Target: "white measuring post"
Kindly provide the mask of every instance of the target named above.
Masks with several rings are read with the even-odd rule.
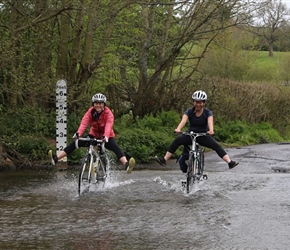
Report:
[[[56,150],[57,156],[67,145],[67,94],[67,85],[66,81],[62,79],[62,80],[57,81],[56,86]],[[67,162],[67,157],[63,157],[60,161],[65,162]]]

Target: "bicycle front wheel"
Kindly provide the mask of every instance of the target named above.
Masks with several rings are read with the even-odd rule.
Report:
[[[82,161],[79,174],[78,187],[78,191],[79,195],[83,193],[84,191],[89,189],[89,185],[91,181],[91,168],[90,170],[91,159],[90,154],[86,154]]]
[[[106,162],[104,162],[104,159],[99,159],[96,167],[96,182],[98,183],[102,182],[104,183],[106,179],[107,175],[106,170]]]
[[[194,183],[192,182],[193,180],[193,171],[192,171],[194,167],[194,160],[192,155],[189,156],[188,167],[186,177],[186,192],[189,193],[190,191],[190,186]]]
[[[200,155],[199,170],[201,175],[203,175],[204,167],[204,152],[202,151],[201,150]]]

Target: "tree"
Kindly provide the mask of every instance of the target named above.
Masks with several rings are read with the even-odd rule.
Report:
[[[55,18],[63,11],[67,10],[70,6],[61,6],[58,8],[49,2],[49,0],[43,1],[38,1],[34,5],[34,1],[2,1],[0,12],[1,12],[0,19],[1,46],[0,73],[3,106],[7,109],[18,109],[18,105],[26,105],[38,107],[43,107],[48,103],[49,83],[53,77],[53,59],[54,31],[53,26]]]
[[[1,76],[3,80],[3,88],[4,103],[16,105],[20,103],[39,105],[43,107],[49,106],[49,101],[53,106],[55,83],[60,78],[66,78],[68,85],[68,101],[69,109],[76,110],[81,104],[88,103],[94,91],[105,91],[112,103],[112,107],[118,116],[131,108],[135,116],[143,116],[150,113],[154,114],[163,108],[170,109],[182,104],[185,93],[191,92],[198,79],[195,73],[209,46],[222,32],[230,27],[243,23],[248,19],[247,6],[253,5],[254,1],[231,0],[181,1],[166,0],[161,2],[153,0],[140,1],[136,0],[128,0],[124,1],[114,0],[110,1],[104,0],[96,1],[92,0],[36,1],[7,1],[2,1],[0,22],[3,57],[1,57]]]
[[[138,84],[134,100],[134,115],[142,116],[149,113],[155,113],[163,108],[170,109],[182,105],[185,93],[191,92],[196,81],[195,73],[210,44],[214,41],[222,31],[239,23],[245,23],[245,16],[239,15],[238,9],[242,5],[241,1],[185,1],[181,3],[168,4],[160,7],[149,2],[141,6],[140,21],[142,22],[140,31],[139,68],[139,73]]]
[[[258,11],[258,21],[257,25],[258,29],[258,34],[266,40],[268,47],[269,52],[269,56],[272,57],[274,49],[274,43],[282,37],[283,37],[285,33],[283,33],[282,28],[289,21],[289,17],[290,13],[286,5],[281,2],[281,0],[278,1],[274,0],[269,0],[261,2],[261,7]]]

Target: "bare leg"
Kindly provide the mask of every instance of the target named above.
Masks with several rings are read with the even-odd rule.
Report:
[[[226,163],[230,163],[231,161],[230,157],[227,155],[226,155],[222,158]]]
[[[130,158],[129,162],[128,162],[126,157],[124,156],[119,159],[122,164],[124,165],[127,172],[127,173],[131,173],[135,165],[135,160],[134,158]]]
[[[122,164],[125,165],[126,165],[127,161],[127,158],[124,156],[119,159]]]
[[[164,158],[167,162],[171,157],[172,155],[173,154],[167,151],[164,157]]]
[[[66,152],[65,151],[61,151],[58,155],[57,157],[58,159],[59,160],[67,156]]]

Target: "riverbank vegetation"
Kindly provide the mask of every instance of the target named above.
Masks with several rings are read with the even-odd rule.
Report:
[[[149,162],[155,154],[163,154],[174,137],[173,131],[185,109],[191,106],[191,94],[200,88],[208,93],[207,107],[213,110],[215,117],[215,136],[220,143],[226,146],[234,146],[290,140],[290,102],[289,98],[290,60],[289,23],[287,19],[287,7],[270,0],[260,1],[221,0],[217,1],[171,1],[163,5],[153,1],[101,1],[77,1],[73,0],[52,2],[47,0],[41,2],[26,4],[22,1],[2,1],[0,11],[1,54],[0,63],[0,165],[6,164],[8,159],[17,165],[33,164],[33,162],[48,163],[46,154],[48,149],[55,149],[56,120],[55,107],[55,84],[60,79],[67,79],[67,134],[68,142],[78,126],[83,114],[91,104],[91,96],[98,92],[103,92],[107,97],[109,107],[114,111],[117,140],[126,153],[133,156],[140,162]],[[259,13],[272,18],[269,26],[253,20],[259,19]],[[77,162],[82,154],[81,150],[69,157],[69,162]],[[276,18],[277,9],[281,15]]]

